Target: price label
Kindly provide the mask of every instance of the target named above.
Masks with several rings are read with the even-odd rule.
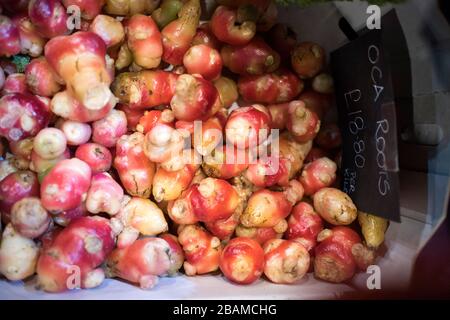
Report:
[[[387,49],[383,46],[382,35],[383,30],[373,30],[367,32],[344,46],[331,53],[331,63],[335,82],[339,121],[343,138],[342,178],[341,183],[342,190],[350,196],[360,210],[392,220],[400,221],[399,206],[398,157],[395,97],[393,95],[392,82]]]

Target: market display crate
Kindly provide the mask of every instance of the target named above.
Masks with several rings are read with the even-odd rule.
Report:
[[[336,108],[327,115],[340,125],[343,141],[341,187],[354,201],[358,209],[390,220],[384,243],[374,264],[369,266],[366,272],[359,272],[349,281],[335,284],[319,280],[310,272],[293,284],[275,284],[262,278],[249,285],[237,285],[217,272],[192,277],[179,273],[171,277],[161,277],[153,290],[143,290],[133,284],[115,279],[105,279],[100,286],[87,290],[72,290],[61,293],[48,293],[36,289],[36,280],[16,281],[0,280],[0,299],[220,299],[231,300],[254,299],[333,299],[374,292],[409,291],[417,256],[446,218],[449,208],[450,180],[450,95],[450,80],[445,72],[448,68],[450,27],[435,2],[412,0],[394,5],[388,4],[368,10],[367,2],[337,1],[313,4],[305,7],[278,5],[278,21],[288,25],[298,34],[298,40],[316,42],[324,48],[330,65],[328,70],[334,77]],[[210,2],[202,3],[203,19],[208,18],[216,7]],[[377,24],[378,8],[381,28],[372,29],[369,22]],[[97,112],[103,112],[96,107],[97,99],[87,100]],[[136,184],[136,189],[145,189],[145,176],[141,184]],[[162,100],[165,88],[159,88]],[[140,63],[144,64],[149,61],[143,59]]]

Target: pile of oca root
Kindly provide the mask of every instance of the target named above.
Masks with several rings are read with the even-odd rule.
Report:
[[[144,288],[153,288],[161,277],[183,274],[189,276],[221,272],[227,280],[240,284],[250,284],[263,277],[274,283],[292,284],[312,272],[317,279],[337,283],[349,281],[358,270],[364,270],[375,261],[388,225],[386,220],[358,211],[350,197],[337,188],[342,144],[334,107],[333,80],[327,72],[326,54],[319,44],[299,41],[293,31],[277,21],[277,6],[269,0],[219,0],[205,21],[200,0],[0,0],[0,135],[2,140],[0,170],[0,204],[2,227],[0,250],[0,274],[9,281],[32,280],[40,290],[60,292],[72,289],[74,269],[78,271],[78,288],[94,288],[108,278],[119,278]],[[73,19],[67,9],[75,6],[81,15],[72,31],[67,19]]]

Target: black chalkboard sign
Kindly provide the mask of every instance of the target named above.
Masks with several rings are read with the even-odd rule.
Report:
[[[398,175],[399,167],[397,143],[397,109],[395,93],[393,86],[392,69],[391,64],[394,60],[390,57],[390,49],[387,44],[391,41],[384,41],[385,33],[390,32],[391,28],[401,28],[395,15],[388,28],[382,22],[380,30],[372,30],[364,32],[352,41],[331,53],[331,63],[336,89],[336,100],[338,108],[339,120],[343,138],[343,150],[341,180],[341,189],[350,196],[360,210],[395,221],[400,221],[399,204],[399,182]],[[404,38],[399,40],[398,45],[406,45]],[[408,76],[404,81],[409,81]]]

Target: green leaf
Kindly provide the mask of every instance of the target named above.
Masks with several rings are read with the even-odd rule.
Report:
[[[18,54],[20,55],[14,55],[11,59],[11,60],[16,66],[17,72],[20,73],[24,73],[26,67],[30,61],[30,57],[26,55],[22,55]]]

